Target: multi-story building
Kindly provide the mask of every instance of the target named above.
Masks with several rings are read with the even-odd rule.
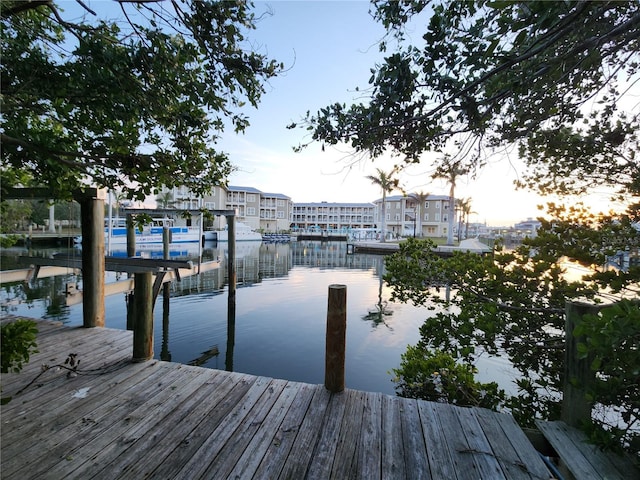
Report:
[[[515,234],[519,237],[529,237],[534,238],[537,236],[537,232],[541,225],[540,221],[532,218],[528,218],[527,220],[519,222],[514,225]]]
[[[264,232],[275,232],[288,231],[290,228],[293,205],[289,196],[278,193],[267,193],[261,192],[259,209],[260,227]]]
[[[170,190],[164,188],[158,198],[169,193],[171,197],[170,207],[184,209],[235,210],[236,214],[236,220],[246,224],[253,229],[269,233],[289,230],[291,219],[292,205],[290,197],[282,194],[272,193],[265,193],[253,187],[231,186],[226,187],[218,186],[213,189],[212,194],[202,197],[196,197],[185,187],[177,187]],[[213,227],[217,229],[224,227],[226,220],[223,216],[218,216],[211,222]]]
[[[309,231],[314,230],[333,232],[346,232],[352,229],[370,229],[375,228],[376,224],[374,216],[375,212],[375,206],[370,203],[339,203],[320,202],[316,203],[293,203],[293,213],[291,225],[292,229]]]
[[[385,202],[385,230],[394,237],[406,236],[427,237],[446,237],[448,232],[450,215],[454,215],[454,226],[455,224],[455,211],[451,212],[449,208],[450,196],[438,195],[428,195],[424,202],[420,204],[418,195],[403,195],[387,196]],[[382,197],[374,202],[376,208],[375,217],[377,221],[378,228],[382,228]]]
[[[164,189],[157,198],[169,192],[172,199],[171,207],[185,209],[196,209],[200,208],[224,210],[232,209],[236,210],[236,219],[254,229],[269,233],[293,230],[335,232],[348,232],[355,229],[379,231],[382,227],[382,198],[372,203],[343,203],[331,202],[293,203],[288,196],[278,193],[265,193],[253,187],[237,186],[227,187],[215,187],[211,194],[201,198],[194,196],[186,187],[177,187],[169,191]],[[418,204],[419,195],[386,196],[385,213],[385,230],[393,236],[446,237],[449,226],[449,216],[456,213],[449,210],[449,197],[442,195],[429,195],[422,204]],[[215,228],[223,228],[226,221],[224,217],[216,217],[211,226]]]

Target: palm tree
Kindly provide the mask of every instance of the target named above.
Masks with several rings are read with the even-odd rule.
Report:
[[[465,233],[464,238],[466,239],[468,237],[469,219],[471,214],[478,213],[471,210],[471,196],[466,198],[458,201],[458,207],[461,214],[460,221],[459,226],[460,224],[459,233],[462,229],[462,225],[465,224]],[[460,238],[460,232],[459,235]]]
[[[416,218],[417,222],[417,229],[421,238],[422,236],[422,209],[430,194],[420,191],[421,192],[410,194],[409,196],[414,199],[417,205],[416,210],[414,214]]]
[[[116,217],[119,217],[120,213],[120,209],[123,205],[126,206],[127,204],[127,199],[124,193],[120,191],[114,191],[113,194],[114,204],[116,212]]]
[[[168,208],[172,208],[174,205],[174,200],[172,192],[168,191],[164,191],[164,192],[159,193],[156,198],[156,200],[159,206],[164,209]]]
[[[381,242],[385,242],[386,224],[386,195],[394,190],[394,189],[399,188],[399,180],[393,176],[398,172],[396,168],[393,169],[388,173],[378,168],[376,169],[377,175],[371,175],[364,177],[370,180],[374,184],[379,186],[382,190],[382,210],[381,233]]]
[[[453,233],[455,220],[455,187],[458,176],[468,173],[468,171],[460,166],[460,162],[458,161],[451,163],[445,160],[445,162],[432,177],[437,178],[443,178],[450,184],[449,203],[448,229],[447,236],[447,245],[454,245]]]

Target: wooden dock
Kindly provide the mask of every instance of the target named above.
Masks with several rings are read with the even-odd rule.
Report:
[[[13,396],[11,402],[1,408],[1,479],[131,479],[136,478],[181,479],[356,479],[547,479],[552,478],[541,459],[511,416],[474,408],[464,408],[348,389],[333,395],[321,386],[157,361],[132,363],[132,332],[103,328],[72,328],[53,323],[39,322],[38,352],[19,374],[2,374],[2,397]],[[42,365],[62,365],[72,352],[81,363],[76,374],[54,367],[42,372]]]
[[[442,257],[448,257],[452,256],[454,252],[469,252],[484,255],[489,253],[493,250],[476,239],[464,239],[457,246],[440,245],[434,248],[433,252]],[[392,254],[397,252],[401,249],[398,242],[359,242],[347,243],[347,249],[348,253],[357,253]]]

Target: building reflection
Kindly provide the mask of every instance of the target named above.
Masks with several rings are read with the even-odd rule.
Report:
[[[346,242],[297,241],[299,242],[281,243],[237,242],[236,254],[237,287],[241,288],[257,284],[267,279],[286,277],[293,267],[334,268],[365,270],[374,270],[379,275],[384,263],[379,255],[361,254],[348,254]],[[221,294],[228,282],[226,263],[228,252],[225,244],[216,245],[205,250],[203,260],[218,259],[222,262],[220,268],[185,278],[172,284],[172,295],[186,295],[196,293]]]

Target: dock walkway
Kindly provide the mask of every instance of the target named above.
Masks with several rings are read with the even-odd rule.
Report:
[[[475,238],[462,240],[457,246],[440,245],[434,248],[434,253],[443,256],[452,256],[454,252],[469,252],[482,255],[490,253],[492,249]],[[347,247],[348,253],[363,253],[386,254],[390,254],[400,251],[400,246],[398,242],[358,242],[348,243]]]
[[[435,479],[550,479],[545,465],[511,416],[474,408],[464,408],[348,389],[338,394],[331,394],[322,386],[247,375],[154,360],[142,363],[131,363],[132,333],[108,328],[72,328],[49,322],[39,322],[38,352],[19,374],[2,374],[2,396],[14,397],[1,410],[1,479],[131,479],[136,478],[221,479]],[[80,362],[77,374],[54,366],[68,359],[71,353]],[[42,373],[42,364],[52,367]]]

